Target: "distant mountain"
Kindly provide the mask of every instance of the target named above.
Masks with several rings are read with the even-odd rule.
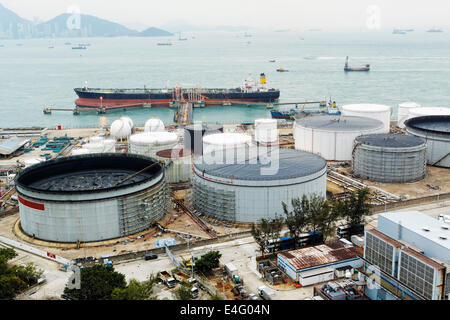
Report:
[[[174,34],[164,30],[155,27],[151,27],[137,34],[136,36],[145,37],[150,37],[169,36],[173,36]]]
[[[39,24],[36,27],[39,37],[51,36],[54,37],[105,37],[128,36],[137,34],[137,31],[129,29],[117,23],[112,22],[89,15],[80,14],[79,19],[71,14],[66,13],[58,16],[47,22]]]
[[[12,11],[6,8],[0,3],[0,39],[8,39],[21,38],[25,37],[25,35],[29,33],[30,28],[32,27],[32,23],[29,21],[20,17]]]
[[[106,37],[129,36],[140,36],[144,37],[157,36],[171,36],[173,34],[164,30],[152,27],[142,32],[130,29],[120,24],[89,15],[80,14],[78,17],[68,13],[62,14],[46,22],[35,24],[27,20],[20,17],[12,11],[6,8],[0,4],[0,39],[46,38],[71,37]]]

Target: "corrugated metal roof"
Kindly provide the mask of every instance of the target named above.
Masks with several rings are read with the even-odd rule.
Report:
[[[300,119],[296,120],[296,125],[308,128],[327,130],[328,131],[351,131],[366,130],[375,129],[385,126],[381,121],[371,118],[351,116],[334,116],[330,115],[328,116],[321,116],[307,117]]]
[[[353,247],[345,244],[339,241],[338,241],[328,245],[323,245],[295,250],[278,254],[281,256],[295,269],[300,270],[337,262],[352,259],[358,257],[358,251]]]
[[[417,117],[410,119],[405,122],[406,127],[414,129],[423,130],[428,132],[432,132],[444,134],[450,134],[450,115],[435,115],[433,116],[429,116]]]
[[[19,149],[26,144],[28,140],[27,139],[11,138],[10,139],[0,142],[0,154],[5,155],[9,155],[13,153]]]
[[[363,135],[356,138],[356,142],[357,141],[366,145],[379,147],[394,148],[401,148],[414,147],[419,146],[425,144],[425,140],[416,136],[400,134],[388,133],[386,134],[375,134]]]
[[[292,179],[307,176],[322,171],[326,166],[326,160],[319,156],[308,152],[290,149],[270,149],[267,153],[267,157],[260,157],[251,149],[239,150],[235,152],[231,152],[231,160],[228,152],[214,152],[208,155],[203,156],[195,161],[195,166],[197,170],[204,174],[223,178],[245,180],[271,180]],[[262,175],[261,169],[266,168],[270,168],[275,164],[274,161],[278,161],[278,170],[276,174],[270,175]],[[273,162],[267,162],[268,159]],[[214,159],[213,162],[208,160]]]

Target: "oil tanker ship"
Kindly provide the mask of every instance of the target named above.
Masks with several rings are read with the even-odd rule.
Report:
[[[163,89],[148,89],[144,87],[143,89],[100,89],[88,88],[86,84],[83,88],[76,88],[74,89],[79,98],[74,102],[78,108],[90,108],[109,109],[139,107],[169,107],[177,102],[182,102],[187,101],[197,103],[205,106],[212,105],[220,105],[230,103],[238,103],[265,102],[269,103],[278,101],[280,94],[280,89],[267,89],[266,76],[262,73],[258,82],[248,77],[239,88],[229,89],[204,89],[196,87],[188,88],[177,86],[171,89],[167,88]]]

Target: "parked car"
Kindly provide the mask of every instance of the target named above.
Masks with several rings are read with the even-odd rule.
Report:
[[[260,300],[257,295],[256,295],[252,293],[250,294],[249,295],[249,300]]]
[[[159,257],[155,254],[151,253],[152,254],[146,254],[144,257],[144,258],[146,261],[151,260],[157,259]]]

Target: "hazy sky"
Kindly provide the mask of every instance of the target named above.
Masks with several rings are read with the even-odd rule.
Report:
[[[14,11],[23,17],[32,20],[34,16],[44,20],[48,20],[59,14],[67,11],[70,6],[77,6],[82,13],[94,15],[102,18],[129,25],[162,26],[179,22],[196,25],[218,25],[264,27],[279,29],[295,29],[299,30],[312,28],[335,29],[354,29],[361,30],[368,29],[367,25],[376,30],[380,28],[386,30],[396,27],[401,28],[429,28],[434,26],[442,28],[450,26],[450,0],[444,0],[293,0],[128,0],[124,1],[110,0],[0,0],[4,6]]]

